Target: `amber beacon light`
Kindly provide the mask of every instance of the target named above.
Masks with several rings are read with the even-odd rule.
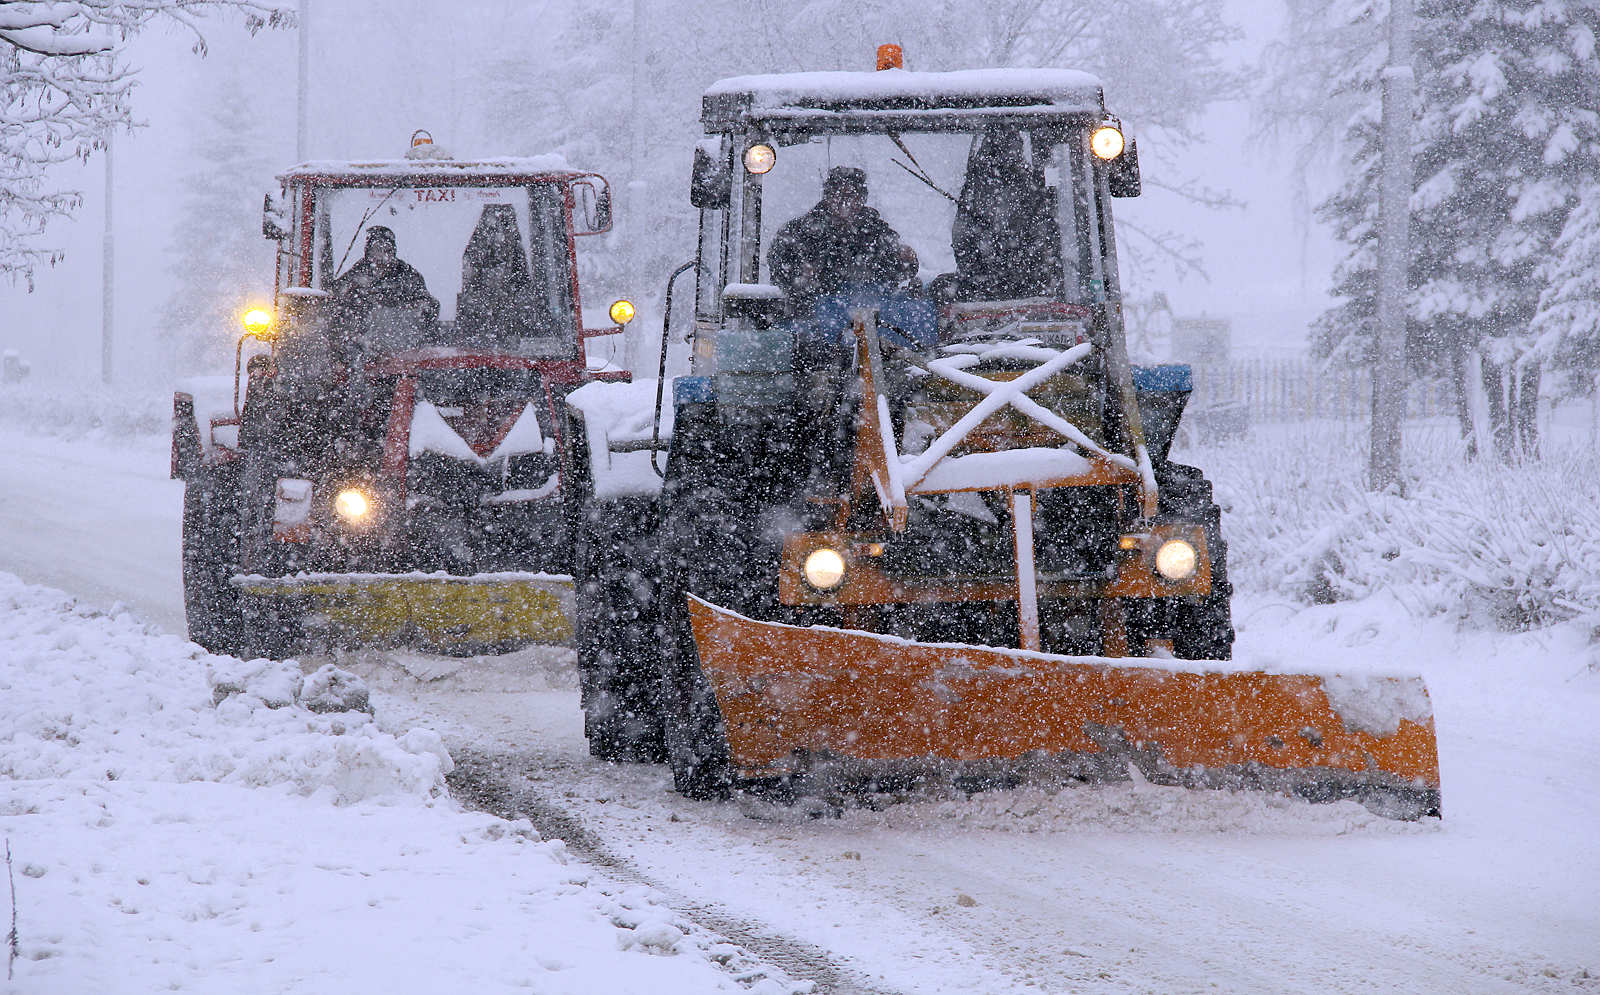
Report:
[[[883,44],[877,48],[876,69],[880,71],[888,69],[903,69],[903,54],[901,46],[897,44]]]
[[[241,319],[247,335],[260,339],[271,339],[273,322],[271,314],[260,308],[249,310]]]

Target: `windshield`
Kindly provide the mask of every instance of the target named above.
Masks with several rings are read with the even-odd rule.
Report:
[[[373,344],[373,322],[386,322],[383,349],[440,346],[493,349],[527,355],[571,357],[577,350],[565,219],[559,185],[538,184],[528,187],[356,188],[320,190],[317,202],[316,286],[333,293],[349,336]]]
[[[1079,245],[1075,217],[1085,210],[1073,197],[1074,156],[1058,130],[1033,132],[1009,126],[973,133],[921,133],[824,136],[777,148],[774,165],[761,179],[759,281],[780,287],[802,310],[807,301],[854,283],[892,284],[913,292],[926,289],[939,299],[974,302],[1037,299],[1088,304],[1087,255]]]

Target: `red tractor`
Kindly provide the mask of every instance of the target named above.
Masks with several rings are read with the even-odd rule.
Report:
[[[279,658],[307,650],[356,645],[408,645],[445,653],[499,652],[533,643],[579,641],[591,711],[604,706],[606,677],[592,665],[604,655],[604,631],[573,631],[586,593],[572,578],[593,560],[586,536],[629,519],[626,499],[595,501],[581,414],[566,398],[586,384],[629,377],[611,363],[594,370],[584,348],[591,337],[621,333],[634,313],[625,300],[610,307],[611,323],[586,329],[576,240],[610,230],[610,191],[602,176],[568,169],[559,157],[457,161],[423,140],[401,161],[302,163],[281,176],[282,198],[268,197],[263,233],[278,242],[275,309],[248,315],[245,336],[271,345],[228,380],[187,381],[175,396],[172,476],[186,481],[182,555],[190,637],[213,652]],[[593,733],[601,753],[607,741],[603,714]]]

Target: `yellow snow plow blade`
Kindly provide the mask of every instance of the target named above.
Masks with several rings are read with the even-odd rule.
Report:
[[[519,573],[498,573],[458,576],[442,574],[303,574],[279,578],[240,575],[231,581],[247,596],[298,599],[308,607],[315,624],[326,627],[336,641],[370,645],[416,645],[439,652],[486,651],[536,643],[570,643],[573,637],[573,580],[568,576]]]
[[[859,631],[754,621],[690,596],[690,613],[697,649],[723,718],[732,766],[745,779],[780,777],[821,762],[846,775],[870,776],[875,769],[991,774],[1014,768],[1049,770],[1084,780],[1125,780],[1130,762],[1151,782],[1199,787],[1245,787],[1287,792],[1320,802],[1352,797],[1385,816],[1411,819],[1439,813],[1440,787],[1436,741],[1427,689],[1419,676],[1280,674],[1235,670],[1217,662],[1073,657],[980,646],[920,643]]]

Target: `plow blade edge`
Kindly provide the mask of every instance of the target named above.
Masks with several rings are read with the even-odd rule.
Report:
[[[302,574],[278,578],[239,575],[231,582],[248,596],[293,600],[306,608],[308,625],[322,629],[334,642],[384,646],[413,645],[441,652],[494,651],[535,643],[569,643],[573,636],[573,581],[567,576],[520,573],[493,573],[465,576],[438,574]]]
[[[1380,814],[1402,819],[1439,814],[1440,786],[1435,733],[1427,690],[1420,676],[1278,674],[1232,669],[1224,662],[1070,657],[983,646],[921,643],[876,634],[820,626],[800,627],[749,619],[690,596],[690,615],[700,661],[721,711],[733,767],[747,779],[794,774],[802,762],[869,777],[873,771],[1058,774],[1086,780],[1126,780],[1130,762],[1152,783],[1281,791],[1316,801],[1356,799]]]

